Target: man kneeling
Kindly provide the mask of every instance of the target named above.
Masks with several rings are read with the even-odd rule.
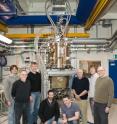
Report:
[[[41,102],[39,110],[39,116],[41,120],[42,123],[47,124],[56,124],[58,121],[59,115],[60,117],[59,106],[56,100],[54,100],[54,94],[53,90],[49,90],[48,93],[48,97],[46,99]]]
[[[79,124],[80,112],[79,106],[75,103],[73,103],[68,95],[67,95],[63,97],[63,105],[61,106],[62,116],[62,124]]]

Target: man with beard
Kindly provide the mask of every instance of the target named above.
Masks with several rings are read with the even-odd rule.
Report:
[[[40,117],[42,123],[47,124],[56,124],[58,121],[59,115],[60,117],[59,106],[56,100],[54,100],[54,94],[53,90],[49,90],[47,96],[47,98],[40,103],[39,113],[39,117]]]

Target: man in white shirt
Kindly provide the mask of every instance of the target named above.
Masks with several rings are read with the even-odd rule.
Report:
[[[90,84],[89,93],[89,100],[92,114],[93,117],[94,115],[94,99],[95,85],[96,81],[99,76],[98,75],[96,72],[96,68],[93,66],[90,67],[90,71],[91,77],[89,79]]]

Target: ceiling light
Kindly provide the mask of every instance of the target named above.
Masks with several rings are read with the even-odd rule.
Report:
[[[2,41],[4,43],[11,44],[12,42],[12,40],[7,38],[7,37],[4,36],[0,34],[0,41]]]

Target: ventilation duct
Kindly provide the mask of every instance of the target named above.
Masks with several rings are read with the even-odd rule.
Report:
[[[66,10],[66,0],[52,0],[52,10],[53,14],[61,14],[59,15],[64,14],[65,14]]]
[[[111,20],[107,19],[106,19],[102,21],[102,26],[105,28],[107,28],[111,26],[112,25]]]

